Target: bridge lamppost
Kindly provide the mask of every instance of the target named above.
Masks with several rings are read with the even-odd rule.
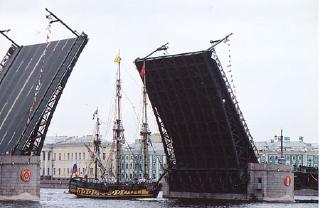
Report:
[[[278,159],[278,164],[285,164],[286,162],[283,152],[283,129],[281,129],[281,133],[279,138],[279,135],[278,137],[276,136],[279,140],[280,138],[280,146],[281,144],[280,149],[280,157]]]

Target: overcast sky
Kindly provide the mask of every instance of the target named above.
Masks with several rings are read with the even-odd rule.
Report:
[[[141,81],[133,63],[135,58],[144,56],[162,44],[169,42],[169,54],[201,50],[208,48],[210,40],[220,38],[232,32],[231,47],[232,73],[239,103],[255,141],[270,139],[282,129],[285,135],[295,139],[303,135],[306,141],[318,142],[318,108],[319,104],[318,75],[318,0],[249,0],[241,1],[235,0],[213,1],[164,0],[158,1],[146,0],[142,1],[118,0],[99,1],[59,0],[36,1],[0,0],[0,29],[11,29],[10,35],[18,44],[27,45],[45,41],[47,24],[44,8],[48,8],[55,13],[74,29],[87,33],[90,39],[88,44],[81,55],[73,71],[58,105],[49,129],[48,135],[79,135],[92,134],[94,126],[91,115],[98,106],[102,122],[101,133],[111,142],[112,121],[116,66],[113,60],[119,48],[122,56],[123,110],[123,119],[126,138],[131,142],[138,137],[141,109]],[[51,40],[73,37],[70,32],[58,24],[53,24]],[[226,63],[228,55],[226,44],[221,44],[217,49],[221,60]],[[10,44],[0,36],[0,56],[4,55]],[[151,131],[156,132],[157,128],[153,117],[151,123]]]

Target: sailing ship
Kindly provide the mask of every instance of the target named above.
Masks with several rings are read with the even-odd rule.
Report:
[[[100,123],[97,109],[93,117],[96,118],[96,126],[94,142],[93,143],[94,148],[92,151],[87,144],[86,146],[88,150],[92,161],[89,165],[89,168],[94,162],[94,178],[88,178],[86,173],[85,177],[74,176],[72,175],[69,182],[69,193],[74,194],[79,197],[114,199],[141,198],[145,197],[150,198],[157,197],[161,187],[160,181],[162,177],[157,181],[151,181],[148,177],[148,143],[150,140],[151,133],[148,126],[147,109],[147,102],[146,81],[144,75],[143,96],[143,116],[142,125],[140,133],[142,139],[143,149],[143,179],[132,181],[124,181],[121,177],[121,166],[120,162],[121,154],[121,148],[125,142],[124,135],[124,130],[121,118],[121,89],[120,64],[121,60],[119,53],[115,59],[117,66],[116,97],[116,114],[113,127],[113,141],[111,150],[108,158],[115,158],[115,171],[112,171],[113,162],[108,160],[107,168],[100,159],[100,149],[101,143],[99,129]],[[100,171],[100,175],[98,175],[98,168]]]

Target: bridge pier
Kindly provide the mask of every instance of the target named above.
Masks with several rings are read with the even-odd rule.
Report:
[[[249,163],[248,166],[249,182],[247,187],[247,191],[248,199],[252,200],[265,201],[288,202],[294,202],[294,175],[289,165],[278,164],[278,165],[267,164]]]
[[[175,191],[171,191],[168,183],[164,180],[162,180],[163,184],[163,197],[169,198],[192,199],[224,200],[241,201],[257,201],[280,202],[294,202],[294,175],[292,171],[290,166],[286,165],[273,165],[269,164],[249,163],[248,166],[248,172],[249,180],[247,186],[247,193],[203,193]],[[168,174],[167,177],[171,177]]]
[[[7,155],[5,156],[0,156],[0,200],[24,200],[35,201],[39,200],[40,196],[40,156],[15,156]]]

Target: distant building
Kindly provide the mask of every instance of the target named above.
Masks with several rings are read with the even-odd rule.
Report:
[[[123,148],[121,155],[121,176],[122,180],[128,180],[142,178],[144,169],[143,147],[140,139],[136,139],[134,144],[130,145],[130,148],[128,147]],[[151,137],[152,147],[150,144],[148,147],[148,168],[149,178],[156,180],[160,177],[163,172],[163,168],[166,163],[166,158],[164,152],[163,145],[161,139],[160,134],[152,134]]]
[[[307,143],[303,141],[303,137],[300,137],[298,141],[291,141],[289,137],[284,137],[283,142],[283,153],[286,165],[291,165],[297,167],[301,166],[314,167],[319,167],[319,153],[318,144],[314,143]],[[271,141],[254,142],[259,152],[259,160],[261,163],[265,163],[278,164],[278,160],[281,155],[281,144],[280,139],[276,138],[269,140]]]
[[[48,178],[67,178],[71,176],[72,166],[76,163],[78,168],[77,175],[83,176],[87,173],[89,177],[94,177],[93,167],[86,169],[91,161],[88,150],[83,144],[87,144],[93,150],[93,135],[86,135],[88,136],[76,137],[46,137],[46,143],[43,148],[41,153],[40,176]],[[106,156],[110,150],[111,143],[102,142],[101,157],[102,161],[106,161]]]
[[[70,178],[73,165],[75,162],[78,168],[77,175],[82,176],[88,173],[88,177],[94,177],[93,164],[87,169],[91,161],[88,151],[84,144],[89,145],[90,149],[93,150],[93,135],[86,135],[88,136],[76,137],[46,137],[46,143],[43,148],[41,154],[40,174],[41,178]],[[128,146],[124,143],[121,153],[121,177],[123,181],[137,178],[141,178],[144,166],[143,165],[143,148],[141,145],[141,141],[139,138],[135,143]],[[149,145],[149,162],[149,179],[158,179],[163,172],[162,166],[166,164],[164,152],[160,136],[160,134],[152,134],[151,136],[152,146]],[[100,157],[105,166],[106,165],[112,146],[111,142],[102,142],[102,148]],[[113,158],[111,167],[115,167]]]

